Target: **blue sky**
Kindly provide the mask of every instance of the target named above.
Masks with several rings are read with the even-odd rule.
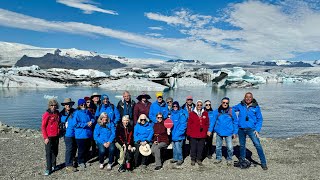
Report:
[[[320,59],[320,0],[312,0],[299,1],[291,0],[233,1],[203,0],[199,1],[183,0],[142,0],[136,1],[128,0],[0,0],[0,41],[15,42],[39,47],[62,48],[74,48],[108,54],[138,58],[148,58],[169,59],[173,58],[194,59],[213,62],[237,62],[280,59],[297,60],[311,60]]]

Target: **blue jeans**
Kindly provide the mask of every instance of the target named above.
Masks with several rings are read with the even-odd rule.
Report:
[[[73,162],[76,155],[77,150],[77,146],[76,141],[74,137],[64,137],[65,144],[66,148],[65,157],[65,165],[68,166],[73,166]]]
[[[226,143],[227,149],[227,160],[232,160],[233,153],[232,136],[219,136],[217,133],[216,140],[216,158],[217,160],[221,160],[222,158],[222,150],[223,138],[224,138]]]
[[[254,131],[254,129],[246,128],[239,128],[238,134],[239,138],[240,146],[240,160],[244,160],[246,156],[246,136],[248,135],[249,137],[252,141],[256,149],[260,159],[262,165],[266,165],[266,160],[259,138],[255,136]]]
[[[91,139],[87,138],[89,139],[76,139],[76,141],[78,149],[78,163],[80,164],[84,164],[86,163],[88,159],[88,155],[90,147],[90,141]]]
[[[104,158],[107,150],[108,149],[109,152],[108,157],[108,164],[112,164],[114,161],[114,156],[115,144],[113,143],[111,143],[107,149],[106,147],[102,144],[98,143],[97,144],[99,151],[99,163],[102,164],[104,163]]]
[[[173,160],[177,160],[182,161],[183,159],[183,153],[182,149],[183,143],[184,140],[179,140],[181,141],[173,141]]]

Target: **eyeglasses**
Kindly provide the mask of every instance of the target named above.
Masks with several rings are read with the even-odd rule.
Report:
[[[202,104],[197,104],[197,106],[202,106]]]
[[[172,101],[167,101],[167,103],[172,103]]]
[[[156,117],[159,119],[163,119],[163,117]]]
[[[57,106],[57,104],[53,104],[55,105],[49,105],[52,106]]]
[[[205,104],[205,106],[211,106],[211,104]]]
[[[140,119],[140,121],[146,121],[146,119]]]
[[[228,106],[229,102],[222,102],[222,104],[227,104]]]
[[[175,105],[174,105],[173,107],[179,107]]]
[[[84,106],[86,104],[80,104],[80,106]]]

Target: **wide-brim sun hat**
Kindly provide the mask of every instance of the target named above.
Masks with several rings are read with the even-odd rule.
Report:
[[[61,104],[62,106],[69,105],[71,106],[75,104],[75,102],[70,99],[72,98],[65,98],[63,102]]]
[[[143,93],[136,98],[136,99],[140,101],[141,101],[143,97],[147,99],[151,99],[151,96],[145,93]]]
[[[145,156],[149,156],[151,153],[151,149],[149,144],[144,144],[146,145],[140,145],[139,150],[139,151],[141,154],[141,155]]]
[[[93,97],[97,97],[101,98],[101,95],[96,92],[95,92],[91,95],[91,100]]]

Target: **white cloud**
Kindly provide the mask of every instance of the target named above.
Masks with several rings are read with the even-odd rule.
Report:
[[[171,56],[163,54],[162,54],[151,52],[145,52],[143,53],[155,56],[162,57],[170,59],[176,59],[179,58],[175,56]]]
[[[90,14],[94,12],[99,12],[108,14],[117,15],[118,15],[118,13],[112,10],[100,9],[102,8],[97,7],[93,1],[89,0],[57,0],[57,2],[65,5],[70,7],[77,8],[83,10],[85,14]]]
[[[163,30],[163,28],[161,27],[156,26],[154,27],[148,27],[149,29],[154,30]]]
[[[163,34],[155,33],[147,33],[146,35],[148,36],[161,37],[162,35]]]

